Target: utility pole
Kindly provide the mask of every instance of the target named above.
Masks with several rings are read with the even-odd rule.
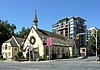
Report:
[[[51,49],[49,45],[49,61],[51,57]]]
[[[49,37],[47,39],[47,45],[49,48],[48,52],[49,52],[48,56],[49,54],[49,61],[51,58],[51,52],[52,40],[52,36],[51,38],[50,34],[49,32]]]
[[[97,28],[93,29],[96,31],[96,36],[93,35],[94,39],[95,37],[96,43],[96,62],[98,60],[98,56],[97,47],[98,49],[97,44]],[[90,26],[94,27],[91,25],[90,25]]]
[[[51,57],[51,53],[50,42],[50,31],[49,34],[49,61]]]
[[[98,56],[97,47],[98,49],[97,44],[97,29],[95,29],[96,33],[96,36],[93,35],[94,39],[95,37],[96,45],[96,62],[98,60]],[[81,35],[85,34],[87,33],[78,33]]]
[[[97,29],[95,29],[96,31],[96,61],[98,60],[97,57],[98,59],[97,48]]]
[[[94,39],[95,37],[96,45],[96,62],[98,60],[98,56],[97,47],[98,49],[97,44],[97,29],[95,29],[96,33],[96,36],[93,35]]]
[[[76,36],[77,45],[78,53],[78,58],[80,55],[80,47],[79,43],[80,39],[80,35],[78,33]]]

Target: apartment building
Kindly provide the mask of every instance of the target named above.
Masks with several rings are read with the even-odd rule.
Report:
[[[95,31],[97,28],[96,27],[92,27],[87,30],[88,34],[88,38],[93,35],[94,35]]]
[[[86,19],[85,21],[83,18],[79,17],[65,17],[67,18],[63,18],[59,20],[53,25],[52,26],[52,31],[60,35],[64,36],[69,39],[74,39],[78,49],[80,48],[78,47],[84,47],[86,44],[86,38],[87,38],[86,34],[80,35],[79,34],[79,39],[77,40],[76,38],[77,34],[84,33],[86,32],[87,26],[85,24]],[[80,50],[79,49],[79,51],[80,51]]]

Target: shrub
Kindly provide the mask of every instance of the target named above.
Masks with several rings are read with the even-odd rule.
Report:
[[[24,56],[23,55],[18,58],[20,59],[24,59]]]
[[[67,54],[65,57],[66,59],[70,57],[68,56]]]
[[[0,55],[0,59],[1,61],[5,60],[3,57],[3,55]]]
[[[24,59],[23,53],[22,52],[18,52],[17,57],[18,55],[18,59]]]
[[[18,52],[18,57],[24,56],[23,55],[23,53],[22,52]]]
[[[73,58],[77,58],[77,56],[75,55],[73,55]]]
[[[40,55],[39,60],[39,61],[43,61],[48,59],[46,58],[42,58]]]
[[[3,55],[0,55],[0,59],[4,58],[3,57]]]
[[[18,57],[16,56],[15,55],[12,59],[15,61],[18,61]]]

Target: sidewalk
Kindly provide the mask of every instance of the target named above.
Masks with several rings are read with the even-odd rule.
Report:
[[[0,61],[1,62],[8,62],[21,63],[33,63],[46,62],[54,61],[56,60],[52,60],[40,61],[15,61],[11,59],[7,59],[7,60]]]
[[[89,62],[96,63],[100,63],[100,61],[91,61]]]
[[[3,60],[5,61],[0,61],[1,62],[11,62],[14,63],[12,62],[17,63],[38,63],[43,62],[41,63],[45,62],[49,62],[62,61],[76,61],[80,59],[76,58],[71,58],[69,59],[59,59],[51,60],[39,61],[15,61],[11,59]],[[97,61],[93,58],[87,58],[85,59],[81,59],[82,61],[86,61],[94,63],[100,63],[100,61]]]
[[[70,58],[72,59],[59,59],[51,60],[39,61],[15,61],[11,59],[3,60],[5,61],[0,61],[1,62],[8,62],[21,63],[36,63],[43,62],[41,63],[45,62],[49,62],[60,61],[67,61],[78,60],[74,58]]]
[[[13,62],[18,63],[18,61],[15,61],[11,59],[7,59],[7,60],[0,61],[1,62]]]

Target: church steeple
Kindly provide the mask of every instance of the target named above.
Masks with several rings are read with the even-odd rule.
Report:
[[[37,18],[36,9],[34,12],[34,16],[33,23],[34,21],[33,26],[33,27],[37,28],[38,24],[37,26],[38,19]]]

